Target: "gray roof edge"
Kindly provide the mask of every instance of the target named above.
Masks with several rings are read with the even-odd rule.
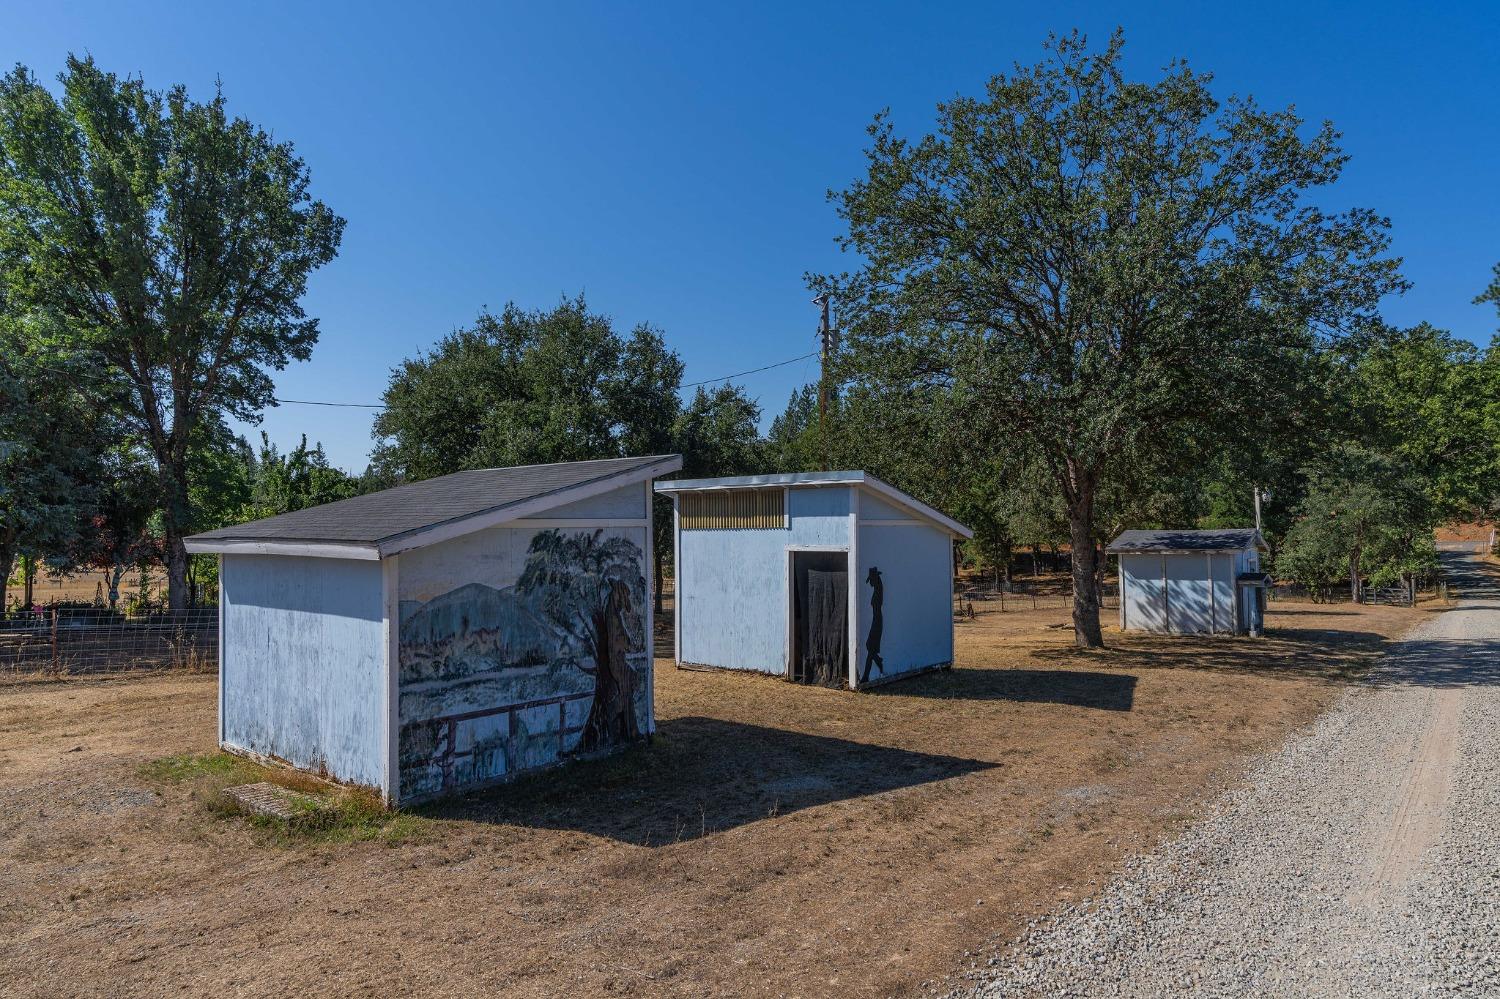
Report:
[[[1165,554],[1200,553],[1207,551],[1236,551],[1250,546],[1264,551],[1270,548],[1257,528],[1220,528],[1216,529],[1132,529],[1123,531],[1104,549],[1108,553],[1151,552]],[[1201,537],[1211,535],[1242,536],[1244,544],[1203,545],[1188,547],[1166,543],[1166,538]],[[1152,536],[1163,536],[1160,543],[1151,543]]]
[[[590,494],[595,490],[604,491],[682,468],[681,454],[642,456],[626,467],[607,471],[595,477],[511,501],[369,540],[314,539],[298,537],[235,536],[234,530],[260,522],[252,521],[190,536],[185,539],[190,551],[207,552],[253,544],[263,546],[321,548],[333,551],[339,549],[364,549],[383,557],[387,546],[438,529],[450,529],[471,520],[488,519],[506,511],[536,504],[549,498],[578,491]],[[588,497],[569,497],[550,505],[562,505]],[[495,469],[468,469],[450,475],[461,475]],[[435,480],[430,479],[391,488],[400,489]],[[517,469],[548,467],[543,465],[513,466]]]
[[[657,474],[681,469],[682,455],[673,454],[641,457],[639,464],[565,486],[559,487],[521,499],[439,521],[417,528],[385,536],[372,543],[385,555],[387,546],[418,537],[427,532],[455,527],[472,520],[486,520],[500,513],[537,503],[560,494],[582,491],[590,494],[599,487],[604,491],[650,478]],[[564,505],[586,497],[570,497],[551,505]],[[403,545],[401,549],[406,550],[421,545]],[[473,530],[481,530],[484,526],[476,526]],[[515,466],[522,468],[539,466]],[[626,481],[615,482],[618,478]]]
[[[655,491],[665,494],[738,488],[785,486],[865,486],[922,516],[959,537],[970,538],[974,535],[971,529],[905,492],[862,470],[841,470],[825,472],[778,473],[744,476],[669,480],[653,484]]]
[[[844,485],[863,482],[870,477],[865,472],[856,470],[825,472],[775,473],[755,475],[668,480],[655,483],[653,488],[658,492],[669,492],[782,485]]]

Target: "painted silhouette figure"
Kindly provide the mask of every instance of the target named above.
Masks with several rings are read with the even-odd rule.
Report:
[[[880,651],[883,629],[883,584],[880,569],[871,566],[866,578],[866,584],[872,587],[871,601],[872,615],[871,625],[866,638],[866,657],[862,668],[861,683],[868,682],[873,665],[883,676],[884,666]]]

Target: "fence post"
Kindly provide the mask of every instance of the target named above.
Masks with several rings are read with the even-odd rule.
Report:
[[[999,595],[1000,609],[1003,613],[1005,609],[1004,594],[1004,589],[1000,588],[998,591]]]
[[[52,663],[52,669],[57,672],[60,668],[58,648],[58,610],[55,606],[52,611],[50,642],[50,647]]]

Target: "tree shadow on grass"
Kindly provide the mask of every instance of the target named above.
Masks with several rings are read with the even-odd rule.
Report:
[[[1060,666],[1086,665],[1129,670],[1166,669],[1210,670],[1260,676],[1347,682],[1365,675],[1395,643],[1377,632],[1289,627],[1270,628],[1264,638],[1118,633],[1109,636],[1107,648],[1090,650],[1067,646],[1032,651],[1033,658]]]
[[[959,667],[918,676],[869,689],[863,696],[910,696],[943,699],[1051,704],[1111,711],[1131,711],[1137,677],[1124,673],[1054,669],[969,668]]]
[[[685,717],[662,721],[654,741],[602,759],[584,761],[522,778],[511,784],[416,809],[426,817],[577,831],[642,846],[662,846],[823,804],[942,781],[997,766],[990,762],[918,752],[704,717]]]

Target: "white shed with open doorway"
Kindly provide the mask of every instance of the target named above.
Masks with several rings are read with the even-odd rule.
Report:
[[[1267,549],[1263,538],[1256,529],[1224,529],[1216,530],[1134,530],[1122,532],[1107,550],[1118,556],[1120,572],[1120,629],[1172,634],[1259,634],[1263,626],[1264,592],[1269,580],[1261,568],[1261,553]]]
[[[676,653],[678,665],[757,671],[807,683],[858,689],[953,662],[953,540],[973,535],[967,527],[861,470],[659,481],[654,488],[675,501]]]

